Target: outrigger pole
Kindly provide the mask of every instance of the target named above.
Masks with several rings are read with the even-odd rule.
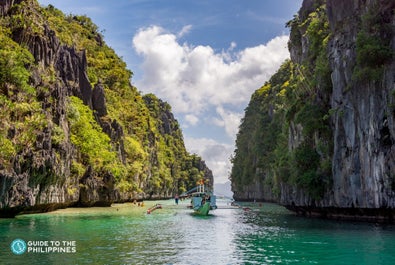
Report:
[[[161,204],[157,204],[151,207],[147,210],[147,214],[149,214],[155,210],[158,209],[162,209],[162,205]]]

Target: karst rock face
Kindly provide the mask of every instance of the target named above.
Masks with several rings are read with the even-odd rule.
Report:
[[[304,189],[288,183],[278,183],[279,189],[275,195],[258,179],[241,189],[234,186],[235,198],[242,200],[258,199],[278,202],[290,209],[306,214],[345,218],[385,219],[393,220],[395,205],[395,28],[395,1],[343,0],[330,0],[322,1],[304,0],[298,15],[299,21],[305,21],[319,5],[324,3],[329,27],[328,41],[325,48],[330,70],[330,91],[323,92],[324,96],[318,95],[314,99],[327,107],[328,119],[331,132],[331,179],[326,191],[320,198],[312,198]],[[291,27],[291,36],[289,46],[292,63],[301,64],[311,59],[311,46],[313,42],[306,33],[307,26],[300,24],[296,27]],[[292,150],[304,142],[303,132],[304,128],[294,120],[289,121],[288,148]]]
[[[364,25],[363,19],[374,9],[374,14],[382,16],[380,23],[386,23],[387,35],[392,36],[391,43],[393,52],[395,48],[395,18],[393,10],[395,4],[391,1],[350,1],[328,0],[326,4],[331,35],[327,49],[331,68],[332,90],[330,97],[331,110],[335,110],[331,120],[333,133],[333,156],[332,163],[333,185],[331,193],[327,194],[324,199],[315,203],[322,207],[357,208],[380,208],[395,207],[395,122],[394,94],[395,88],[395,63],[393,59],[385,64],[382,74],[375,80],[355,80],[355,69],[357,62],[357,37]],[[294,196],[290,196],[286,191],[282,199],[283,204],[293,203],[300,206],[308,204],[310,200],[301,192],[294,192]],[[293,50],[291,45],[291,59],[298,62],[303,60],[309,44],[308,39],[302,38],[301,49]],[[314,1],[304,1],[300,14],[308,14],[314,5]],[[293,135],[298,135],[297,128],[292,129]],[[296,140],[300,137],[289,137]]]
[[[379,208],[395,207],[395,102],[394,92],[395,88],[395,61],[387,63],[381,76],[376,80],[353,82],[352,74],[356,59],[356,44],[357,35],[361,27],[361,16],[366,16],[369,11],[376,9],[376,14],[381,16],[382,21],[387,24],[388,31],[381,34],[387,34],[391,37],[392,51],[395,51],[395,20],[394,11],[395,3],[391,1],[332,1],[327,2],[330,25],[333,35],[329,48],[329,52],[332,71],[333,91],[331,101],[332,109],[342,110],[333,118],[334,134],[333,182],[333,205],[340,207]]]
[[[45,106],[47,117],[63,131],[65,138],[61,145],[54,147],[51,136],[53,127],[49,126],[39,133],[35,147],[18,155],[21,159],[14,159],[14,166],[10,169],[0,171],[0,206],[4,215],[11,215],[23,211],[46,211],[70,205],[82,205],[109,204],[113,201],[120,200],[120,194],[112,189],[114,180],[111,175],[104,178],[97,178],[89,169],[81,180],[70,178],[70,169],[75,150],[69,139],[70,128],[66,117],[67,111],[67,97],[76,96],[82,99],[84,103],[93,109],[97,109],[99,115],[106,112],[104,94],[99,84],[92,94],[92,88],[87,76],[87,63],[84,51],[78,51],[74,48],[61,45],[54,32],[44,23],[44,35],[32,36],[22,28],[12,33],[16,43],[25,43],[32,54],[37,64],[43,66],[36,68],[31,78],[33,87],[37,87],[42,83],[40,70],[52,65],[58,80],[45,94],[40,95],[42,101]],[[1,16],[7,16],[12,10],[12,6],[23,1],[7,1],[0,1]],[[122,134],[122,128],[108,125],[110,132],[118,130],[118,134]]]
[[[26,12],[36,24],[32,26],[28,25],[16,25],[11,30],[11,38],[15,43],[27,49],[34,58],[34,66],[30,69],[29,85],[37,91],[37,99],[41,106],[40,112],[46,119],[46,127],[37,133],[34,145],[21,149],[11,161],[11,165],[5,166],[0,164],[0,217],[8,217],[23,212],[41,212],[69,206],[92,206],[96,205],[107,206],[112,203],[138,199],[161,198],[169,198],[179,191],[174,186],[158,187],[154,191],[151,187],[150,179],[158,168],[158,153],[167,151],[157,150],[159,137],[179,143],[175,151],[175,147],[166,147],[185,156],[176,162],[182,165],[184,158],[188,155],[184,145],[181,130],[172,113],[169,105],[159,100],[160,105],[155,114],[149,113],[148,107],[143,106],[148,121],[159,127],[144,131],[144,144],[148,145],[149,159],[141,174],[136,174],[128,180],[136,186],[135,191],[121,191],[117,185],[119,181],[110,171],[96,170],[89,165],[78,168],[73,167],[74,161],[82,161],[82,154],[71,141],[71,125],[68,117],[70,97],[78,97],[93,113],[94,119],[101,131],[108,136],[111,143],[111,152],[116,152],[116,159],[126,166],[127,154],[124,143],[126,135],[130,137],[136,128],[129,124],[127,130],[116,118],[110,118],[105,89],[100,75],[95,85],[91,83],[88,76],[88,63],[85,49],[78,49],[72,45],[63,44],[42,13],[42,9],[35,0],[0,0],[0,17],[7,19],[15,15],[19,16],[18,12]],[[170,178],[175,178],[175,174],[182,170],[189,171],[189,166],[198,168],[204,178],[213,180],[212,174],[200,157],[196,157],[197,165],[188,165],[174,172],[168,169]],[[144,106],[143,96],[136,92],[130,99]],[[11,141],[15,138],[16,131],[11,123],[6,136]],[[105,45],[100,34],[92,33],[99,47]],[[62,141],[55,141],[55,135],[62,135]],[[126,89],[138,91],[128,83]],[[73,170],[80,170],[78,178]],[[37,26],[39,33],[35,32],[33,26]],[[21,9],[15,7],[24,4]],[[159,165],[165,168],[169,165]]]

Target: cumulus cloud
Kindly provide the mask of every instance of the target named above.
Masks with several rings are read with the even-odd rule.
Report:
[[[220,117],[220,119],[216,118],[213,118],[213,123],[219,126],[224,128],[227,135],[231,137],[232,138],[234,138],[238,131],[239,126],[241,118],[242,118],[242,113],[239,113],[224,109],[222,106],[216,108],[216,112]]]
[[[186,115],[185,116],[185,120],[191,125],[196,125],[198,123],[199,119],[199,118],[192,114],[188,114]]]
[[[158,26],[154,26],[140,29],[133,38],[133,44],[136,52],[143,57],[142,71],[143,75],[141,79],[136,81],[136,86],[146,92],[150,92],[169,102],[177,118],[182,118],[182,127],[192,131],[194,127],[193,135],[200,134],[201,138],[192,137],[184,132],[184,141],[189,152],[196,153],[203,157],[207,164],[212,170],[216,179],[216,183],[226,182],[231,168],[229,158],[234,150],[234,141],[243,112],[253,92],[264,84],[270,77],[289,56],[287,48],[288,36],[278,36],[265,44],[238,50],[236,42],[231,42],[227,50],[215,51],[211,46],[195,45],[180,42],[180,38],[191,31],[192,25],[184,26],[179,33],[171,33]],[[215,130],[216,136],[210,135]]]
[[[185,139],[185,143],[187,148],[190,152],[199,154],[204,158],[208,167],[212,170],[215,177],[216,183],[225,183],[228,179],[229,174],[231,166],[229,158],[233,151],[233,146],[229,144],[222,144],[212,139],[206,138],[195,138],[189,137]]]
[[[217,107],[225,104],[237,106],[244,104],[249,100],[252,92],[258,88],[277,70],[280,65],[289,55],[287,48],[288,36],[278,36],[267,43],[255,47],[247,48],[241,51],[235,51],[236,43],[232,42],[228,51],[216,53],[212,47],[199,45],[195,46],[185,43],[179,43],[177,35],[169,32],[158,26],[153,26],[138,30],[132,41],[137,53],[143,57],[142,71],[143,69],[143,78],[137,82],[137,86],[143,87],[145,91],[152,92],[165,99],[172,105],[174,112],[179,113],[188,113],[200,114],[211,107]],[[190,30],[192,26],[185,26],[178,35],[182,35]]]

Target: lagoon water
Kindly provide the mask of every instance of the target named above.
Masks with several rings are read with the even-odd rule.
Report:
[[[156,202],[148,202],[144,208],[131,204],[116,204],[109,208],[66,209],[44,214],[22,215],[12,219],[0,219],[0,264],[214,264],[373,264],[395,264],[395,226],[364,223],[342,222],[298,217],[281,207],[273,204],[253,205],[251,212],[240,209],[217,209],[206,217],[195,216],[185,207],[186,201],[176,207],[173,200],[159,202],[164,206],[148,215],[145,210]],[[19,255],[12,253],[10,245],[16,239],[21,239],[28,244],[64,244],[70,247],[63,253],[33,253],[31,249]],[[47,246],[35,250],[43,252],[49,251]],[[228,208],[223,200],[220,206]]]

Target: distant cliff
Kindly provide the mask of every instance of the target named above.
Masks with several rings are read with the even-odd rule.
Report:
[[[291,29],[289,47],[291,57],[265,85],[254,93],[248,106],[238,134],[231,175],[233,191],[237,200],[266,200],[278,202],[299,213],[337,218],[376,220],[394,220],[395,210],[395,30],[394,1],[331,0],[323,1],[305,0],[299,12],[287,25]]]
[[[213,175],[199,156],[188,154],[185,148],[180,127],[172,115],[170,106],[153,95],[144,96],[129,83],[133,73],[126,69],[126,65],[105,42],[96,25],[86,16],[65,15],[51,5],[46,8],[40,7],[36,0],[0,0],[0,216],[12,216],[21,212],[47,211],[71,205],[89,206],[96,205],[108,205],[114,202],[136,199],[165,198],[192,188],[198,179],[207,178],[213,185]]]

